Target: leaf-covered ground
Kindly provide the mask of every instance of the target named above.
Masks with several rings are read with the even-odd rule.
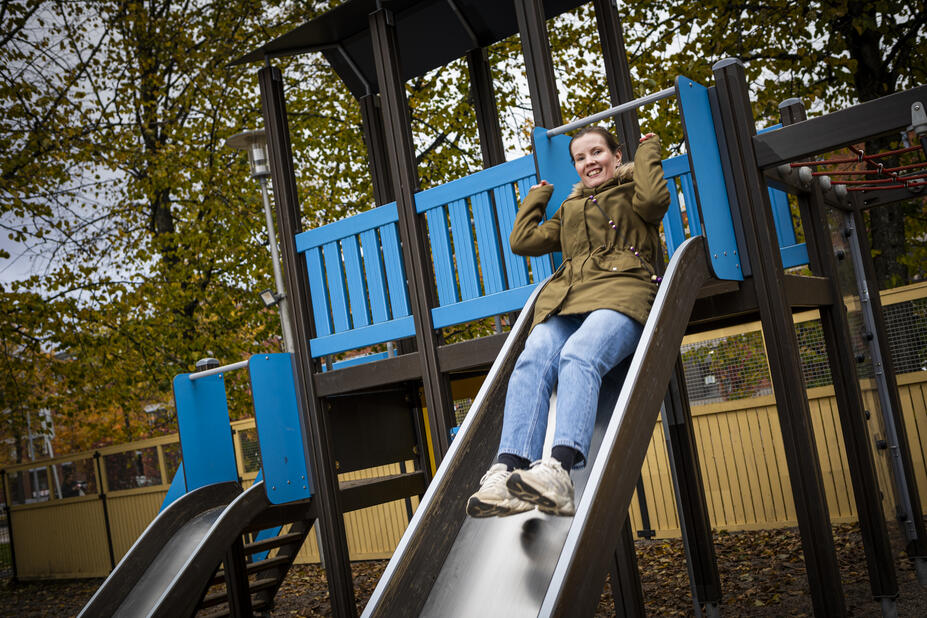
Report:
[[[723,589],[722,614],[733,616],[812,616],[811,605],[797,529],[737,533],[716,533],[715,546]],[[647,613],[652,616],[683,616],[692,614],[689,585],[681,541],[676,540],[638,541],[637,550]],[[6,580],[0,587],[0,615],[21,618],[32,616],[73,616],[92,594],[101,580],[12,583]],[[881,616],[880,605],[872,599],[860,536],[855,526],[838,526],[834,532],[848,612],[851,616]],[[323,616],[331,613],[323,570],[313,565],[300,565],[291,570],[278,596],[272,616]],[[927,617],[927,588],[918,585],[910,561],[901,559],[897,569],[900,592],[897,605],[899,617]],[[365,561],[352,564],[359,608],[363,607],[386,565],[386,561]],[[597,616],[613,615],[613,601],[607,588],[601,599]]]

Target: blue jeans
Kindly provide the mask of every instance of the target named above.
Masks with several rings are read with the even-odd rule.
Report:
[[[547,429],[550,395],[559,380],[553,446],[563,445],[577,450],[581,456],[576,467],[582,467],[585,463],[595,424],[599,393],[603,376],[634,352],[643,330],[642,325],[624,314],[608,309],[600,309],[587,314],[555,315],[535,326],[529,336],[512,372],[507,390],[499,452],[513,454],[531,461],[540,460]]]

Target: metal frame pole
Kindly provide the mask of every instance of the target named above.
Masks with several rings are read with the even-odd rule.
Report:
[[[265,175],[259,179],[261,189],[265,220],[272,261],[274,278],[278,301],[278,309],[280,317],[284,341],[284,350],[288,352],[294,352],[295,340],[290,315],[287,305],[290,301],[286,294],[275,229],[269,196],[268,179]]]

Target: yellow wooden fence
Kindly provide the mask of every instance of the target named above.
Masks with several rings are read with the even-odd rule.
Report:
[[[178,437],[174,435],[7,468],[3,471],[13,533],[17,572],[22,579],[106,576],[158,512],[179,460]],[[712,528],[736,531],[797,525],[774,398],[770,395],[692,406],[693,422]],[[856,513],[833,389],[830,385],[807,390],[831,519],[836,523],[854,521]],[[390,556],[408,522],[406,502],[397,501],[344,515],[352,559],[376,559]],[[658,420],[641,474],[651,525],[658,537],[678,536],[679,528],[662,427]],[[899,388],[922,509],[927,511],[927,370],[898,375]],[[240,477],[247,487],[257,474],[256,443],[253,419],[232,423]],[[883,450],[875,453],[888,521],[893,517],[892,487]],[[913,288],[917,298],[927,297],[927,286],[921,285],[883,294],[883,303],[911,298]],[[319,557],[314,533],[299,554],[298,562],[315,562]],[[342,480],[399,472],[398,465],[341,475]],[[867,408],[879,410],[874,384],[865,378],[861,383]],[[67,496],[66,476],[84,481],[83,496]],[[643,526],[636,496],[629,510],[636,530]],[[759,327],[755,323],[734,329],[742,333]],[[796,321],[814,319],[813,311],[796,317]],[[106,496],[105,503],[99,496],[100,488]],[[700,338],[719,337],[717,332]]]

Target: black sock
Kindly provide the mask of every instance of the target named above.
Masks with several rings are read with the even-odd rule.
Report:
[[[552,447],[552,457],[558,461],[565,470],[569,473],[575,464],[580,458],[580,452],[571,447],[563,445],[557,445]]]
[[[512,471],[516,469],[527,469],[530,464],[529,460],[525,458],[509,453],[501,453],[497,458],[497,463],[504,463],[507,467],[508,471]]]

